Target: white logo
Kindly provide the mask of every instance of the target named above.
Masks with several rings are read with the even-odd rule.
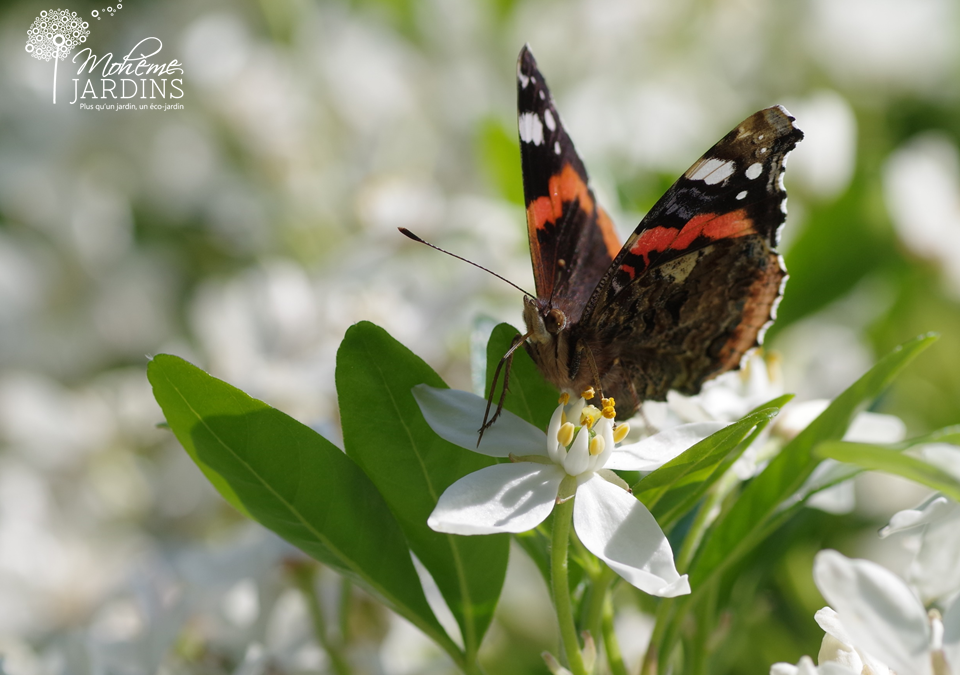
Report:
[[[25,49],[36,59],[45,61],[54,60],[53,103],[56,103],[56,86],[57,62],[65,59],[78,44],[85,42],[90,33],[89,24],[74,12],[58,9],[42,11],[28,30],[28,38]]]

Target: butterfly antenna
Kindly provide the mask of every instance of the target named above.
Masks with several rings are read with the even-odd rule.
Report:
[[[536,294],[529,293],[514,283],[502,276],[472,261],[443,249],[424,240],[407,229],[399,226],[398,230],[405,236],[415,241],[467,263],[484,271],[498,278],[523,293],[527,296],[535,298]]]

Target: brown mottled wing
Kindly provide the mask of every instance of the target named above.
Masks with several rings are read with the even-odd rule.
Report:
[[[566,314],[568,321],[576,322],[588,299],[621,247],[609,217],[599,206],[589,185],[586,170],[556,110],[550,92],[529,48],[524,46],[518,60],[518,121],[528,230],[537,294],[540,299],[549,300]]]
[[[571,337],[589,348],[597,360],[605,394],[616,396],[621,413],[631,412],[643,400],[663,400],[670,388],[688,394],[697,393],[705,380],[738,366],[744,353],[761,342],[764,327],[774,318],[786,272],[776,248],[784,219],[786,196],[782,181],[786,156],[804,136],[787,112],[779,106],[757,112],[732,130],[685,173],[654,206],[622,248],[593,293]]]

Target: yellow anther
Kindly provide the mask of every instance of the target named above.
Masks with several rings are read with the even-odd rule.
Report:
[[[629,432],[629,425],[626,423],[622,423],[615,428],[613,434],[614,442],[619,443],[623,441]]]
[[[592,428],[594,424],[598,421],[601,415],[601,411],[592,405],[587,405],[582,409],[580,420],[580,424],[588,429]]]
[[[616,403],[614,397],[605,398],[601,399],[602,407],[615,407]]]
[[[563,423],[560,428],[557,435],[557,439],[561,446],[568,447],[572,442],[574,438],[575,428],[573,424],[569,423]]]
[[[591,456],[596,456],[602,453],[604,449],[605,443],[604,439],[601,435],[596,435],[590,442],[589,448],[589,452]]]
[[[568,404],[570,399],[570,397],[569,393],[564,392],[560,395],[558,403],[564,406]]]
[[[581,397],[586,400],[592,400],[595,396],[595,391],[593,387],[588,387],[582,392]]]
[[[602,414],[604,418],[610,419],[614,419],[616,416],[616,411],[614,407],[610,406],[603,407]]]

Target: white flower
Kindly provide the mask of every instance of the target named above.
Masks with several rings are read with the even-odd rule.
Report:
[[[907,581],[915,588],[925,603],[951,596],[960,590],[960,504],[936,492],[917,507],[896,513],[880,532],[882,538],[902,532],[911,532],[919,535],[913,543],[916,547],[916,555],[906,574]],[[920,452],[922,459],[960,479],[960,450],[956,446],[945,444],[932,444],[923,447]]]
[[[927,611],[912,590],[898,577],[881,566],[869,561],[848,559],[835,551],[818,552],[814,565],[814,581],[834,611],[822,610],[817,614],[818,623],[844,645],[852,647],[863,663],[862,673],[889,673],[888,668],[903,675],[960,675],[960,602],[955,600],[942,617],[936,610]]]
[[[654,596],[673,597],[691,592],[687,577],[678,574],[669,542],[648,509],[628,492],[627,485],[610,469],[652,471],[725,425],[715,422],[686,425],[666,431],[629,446],[615,448],[615,442],[625,436],[626,424],[614,431],[612,404],[601,411],[581,399],[566,407],[562,402],[553,415],[546,433],[504,410],[498,422],[485,432],[482,444],[477,448],[477,427],[487,401],[470,393],[419,385],[412,390],[427,422],[439,436],[459,446],[492,457],[510,457],[513,462],[494,465],[468,475],[447,488],[427,522],[434,531],[465,535],[526,532],[545,520],[559,501],[575,496],[573,520],[575,530],[582,544],[632,585]]]
[[[770,670],[770,675],[871,675],[873,674],[863,673],[859,670],[854,670],[838,663],[829,661],[823,662],[818,666],[813,663],[809,656],[802,656],[797,665],[785,663],[777,663],[772,666]]]

